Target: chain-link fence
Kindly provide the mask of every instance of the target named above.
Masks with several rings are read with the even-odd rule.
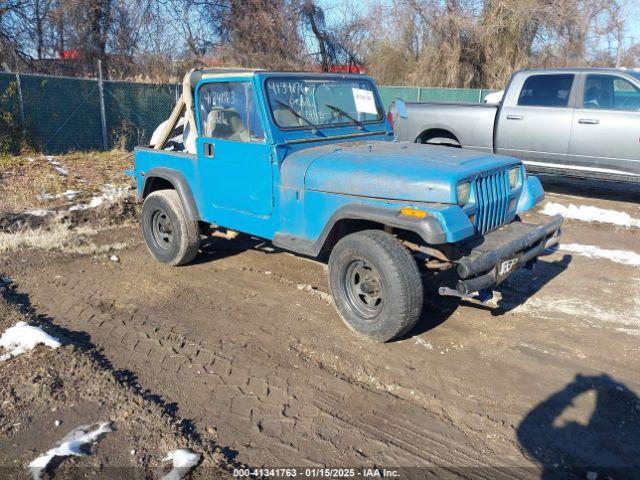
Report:
[[[60,153],[73,150],[109,149],[116,145],[123,145],[127,148],[147,144],[155,128],[169,116],[180,93],[180,85],[105,81],[101,85],[99,80],[26,74],[0,73],[0,152],[10,150],[8,143],[22,137],[23,132],[35,148],[46,153]],[[480,102],[490,90],[411,87],[379,87],[385,108],[397,97],[408,101],[427,101]]]
[[[179,93],[179,84],[153,84],[104,81],[101,89],[99,80],[35,75],[0,73],[0,115],[3,120],[0,126],[5,129],[14,129],[13,136],[19,138],[21,129],[36,149],[49,153],[60,153],[72,150],[110,149],[119,143],[128,148],[147,143],[155,128],[170,115]],[[104,116],[101,109],[101,96],[104,103]],[[0,134],[0,141],[6,138]],[[0,151],[4,150],[0,144]]]

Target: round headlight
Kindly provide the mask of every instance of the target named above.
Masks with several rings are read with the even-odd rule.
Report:
[[[509,180],[510,186],[512,189],[517,187],[520,183],[520,167],[519,166],[515,167],[514,167],[509,170]]]
[[[471,184],[467,181],[458,184],[456,189],[457,197],[457,201],[458,205],[462,206],[466,205],[469,201],[470,197]]]

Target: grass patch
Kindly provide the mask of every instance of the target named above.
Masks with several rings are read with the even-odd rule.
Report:
[[[92,197],[101,193],[101,189],[106,185],[118,188],[134,185],[132,179],[124,175],[124,170],[133,166],[133,153],[117,149],[105,152],[76,152],[50,157],[42,155],[0,155],[0,214],[22,212],[37,209],[56,209],[69,206],[74,203],[88,202]],[[70,199],[62,194],[68,191],[80,192]],[[63,175],[60,170],[66,171],[69,175]]]
[[[105,245],[97,245],[90,239],[99,232],[98,227],[83,225],[75,227],[63,222],[60,215],[45,227],[26,229],[14,233],[0,232],[0,255],[27,249],[56,250],[66,253],[75,253],[83,255],[108,253],[126,248],[130,245],[125,242],[118,242]]]

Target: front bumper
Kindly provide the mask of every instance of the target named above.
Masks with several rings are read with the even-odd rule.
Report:
[[[466,295],[492,287],[499,284],[520,266],[530,264],[548,248],[558,243],[563,219],[559,214],[545,224],[537,225],[521,222],[514,222],[486,235],[476,244],[469,245],[465,255],[458,260],[457,273],[460,278],[456,286],[457,292],[462,295]]]

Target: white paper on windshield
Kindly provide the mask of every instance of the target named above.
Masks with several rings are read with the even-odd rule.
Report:
[[[359,113],[368,113],[372,114],[377,115],[378,113],[373,92],[364,89],[352,88],[356,109]]]

